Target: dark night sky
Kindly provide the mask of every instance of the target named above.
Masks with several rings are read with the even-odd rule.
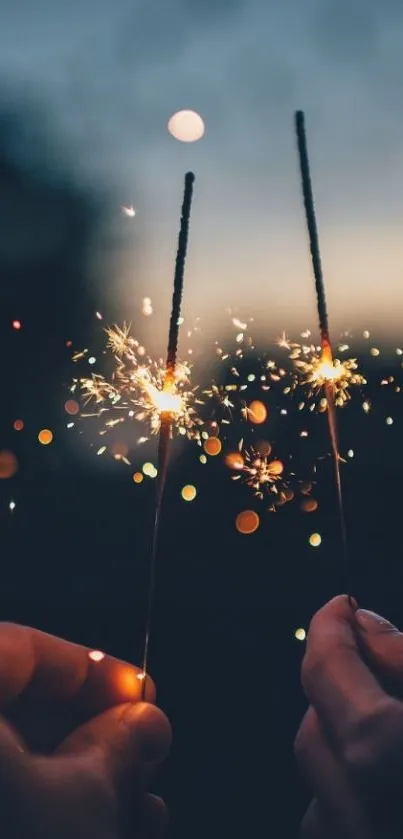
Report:
[[[226,305],[269,312],[261,341],[289,327],[316,323],[291,131],[294,106],[310,111],[331,307],[337,327],[351,307],[360,331],[373,321],[379,342],[389,327],[398,334],[401,259],[400,112],[395,107],[401,72],[400,33],[403,13],[398,4],[355,3],[353,11],[342,3],[262,3],[172,3],[172,12],[121,3],[42,4],[35,12],[29,3],[9,4],[7,43],[2,43],[0,70],[8,86],[0,109],[0,333],[2,365],[0,448],[15,451],[20,465],[15,478],[0,481],[2,580],[0,614],[136,661],[140,657],[155,484],[150,480],[135,488],[129,469],[107,458],[95,458],[89,430],[81,437],[67,430],[63,408],[72,371],[66,339],[81,347],[95,339],[95,310],[102,309],[105,320],[136,316],[142,296],[148,292],[155,306],[150,342],[163,351],[183,172],[192,164],[198,177],[184,312],[208,315],[214,300],[214,334],[227,330]],[[173,836],[215,837],[269,834],[294,835],[308,795],[294,769],[291,744],[305,706],[298,682],[303,646],[293,636],[321,604],[343,588],[338,523],[330,459],[321,461],[315,494],[320,503],[317,513],[305,517],[293,503],[269,515],[243,486],[232,485],[219,457],[202,468],[191,445],[179,448],[170,473],[164,515],[151,664],[162,704],[174,722],[175,748],[160,785],[173,812]],[[366,417],[356,396],[340,413],[341,450],[354,449],[355,456],[343,469],[353,589],[361,605],[385,612],[395,623],[402,619],[403,574],[399,547],[402,498],[401,395],[378,385],[383,374],[402,375],[392,344],[376,359],[363,358],[373,408]],[[191,149],[176,145],[164,129],[169,114],[184,105],[202,111],[208,129],[205,140]],[[281,425],[273,402],[266,432],[276,432],[283,447],[296,438],[296,412]],[[235,514],[252,505],[262,517],[256,534],[243,538],[234,529]],[[326,452],[325,417],[309,416],[311,456]],[[187,505],[180,498],[181,486],[194,482],[198,499]],[[43,426],[53,429],[54,443],[45,449],[36,437]],[[139,214],[132,220],[122,219],[118,205],[134,202]],[[314,529],[322,534],[322,547],[312,550],[307,538]],[[15,433],[12,421],[23,418],[25,430]],[[11,327],[15,317],[23,322],[20,332]]]

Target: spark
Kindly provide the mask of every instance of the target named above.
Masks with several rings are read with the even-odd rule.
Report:
[[[123,206],[121,207],[122,211],[127,217],[131,217],[131,218],[135,217],[136,213],[135,209],[132,205],[128,206],[129,207]]]
[[[99,415],[103,420],[102,434],[119,423],[129,420],[134,420],[147,424],[150,434],[158,434],[161,426],[161,415],[168,412],[172,415],[174,432],[200,442],[200,427],[204,424],[198,413],[197,406],[204,403],[197,395],[198,388],[191,385],[191,365],[187,362],[177,362],[172,381],[166,382],[165,366],[162,360],[155,360],[148,356],[144,347],[130,334],[130,325],[124,323],[122,327],[116,325],[105,329],[107,337],[107,349],[111,351],[115,362],[115,366],[112,376],[108,379],[99,373],[73,380],[71,390],[81,389],[84,404],[93,403],[96,409],[90,416]],[[148,438],[142,434],[138,441],[144,442]]]

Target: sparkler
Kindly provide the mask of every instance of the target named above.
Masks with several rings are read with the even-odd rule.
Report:
[[[345,580],[348,594],[350,592],[350,582],[345,521],[341,478],[335,396],[335,368],[330,338],[325,290],[320,253],[318,232],[317,228],[309,163],[305,126],[305,119],[303,111],[297,111],[295,117],[295,122],[299,159],[302,189],[315,283],[321,342],[321,359],[315,374],[318,382],[322,382],[327,402],[327,413],[334,465],[339,511],[343,552]]]
[[[173,292],[168,341],[167,356],[163,388],[161,392],[154,394],[161,413],[158,450],[158,472],[155,515],[150,565],[150,574],[142,672],[142,699],[145,699],[145,692],[155,585],[155,577],[162,504],[166,480],[173,420],[174,416],[181,409],[175,389],[175,378],[184,274],[187,249],[190,217],[194,178],[194,173],[188,172],[185,178],[185,184],[175,268]]]

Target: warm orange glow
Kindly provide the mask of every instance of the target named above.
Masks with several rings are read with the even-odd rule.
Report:
[[[102,652],[98,650],[91,650],[88,655],[89,659],[90,659],[95,662],[99,662],[105,658],[105,653]]]
[[[38,438],[39,442],[43,445],[48,445],[52,442],[53,438],[53,433],[48,429],[43,429],[38,433]]]
[[[261,402],[257,400],[252,401],[247,409],[247,415],[249,420],[254,424],[261,424],[265,422],[267,418],[267,409],[265,405]]]
[[[238,532],[242,534],[247,535],[254,533],[258,529],[260,522],[259,517],[254,511],[250,510],[245,510],[237,515],[235,525]]]
[[[274,475],[280,475],[284,472],[284,467],[283,463],[279,460],[274,460],[270,462],[270,472]]]
[[[311,498],[305,498],[301,503],[301,509],[305,512],[310,513],[316,511],[318,507],[318,503],[315,499]]]
[[[111,452],[113,456],[117,458],[126,457],[128,453],[129,449],[128,445],[124,442],[120,441],[117,441],[112,444],[111,448]]]
[[[309,538],[309,544],[313,547],[319,547],[322,541],[321,537],[319,533],[313,533]]]
[[[228,468],[235,470],[242,470],[244,465],[244,459],[240,452],[234,452],[228,453],[225,457],[225,462]]]
[[[14,320],[12,323],[13,329],[18,330],[20,330],[22,325],[20,321],[18,320]]]
[[[255,448],[261,457],[269,457],[270,454],[272,450],[272,446],[271,445],[268,441],[264,440],[259,440],[255,447]]]
[[[142,474],[143,473],[137,472],[133,474],[133,479],[134,483],[139,484],[141,484],[144,479]]]
[[[189,502],[195,499],[197,493],[196,488],[192,485],[185,485],[181,492],[182,499]]]
[[[77,401],[70,399],[65,402],[64,408],[67,414],[72,415],[72,416],[78,414],[80,409]]]
[[[13,452],[6,450],[2,450],[0,453],[0,479],[7,479],[13,477],[16,473],[18,469],[18,461],[16,457]]]
[[[139,676],[133,668],[122,666],[121,670],[118,672],[117,679],[119,691],[128,696],[132,696],[133,698],[139,694],[139,686],[138,682]]]
[[[216,456],[221,453],[222,445],[220,439],[216,437],[210,437],[205,441],[203,446],[204,450],[208,455],[212,456]]]
[[[19,431],[23,430],[24,426],[24,422],[22,420],[18,419],[14,421],[13,426],[13,427],[15,431]]]

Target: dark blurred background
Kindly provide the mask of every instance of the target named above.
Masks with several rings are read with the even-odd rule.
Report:
[[[158,784],[172,811],[172,837],[215,837],[269,834],[294,835],[309,797],[293,765],[293,740],[305,707],[298,671],[305,646],[293,636],[298,627],[306,628],[314,611],[343,588],[339,527],[330,459],[325,459],[315,497],[320,501],[318,512],[305,516],[293,503],[270,515],[245,487],[233,486],[219,457],[201,469],[189,444],[172,464],[165,503],[150,664],[161,704],[172,720],[175,735],[172,756]],[[9,107],[0,114],[1,449],[15,453],[20,467],[14,477],[0,480],[1,552],[0,618],[21,622],[138,663],[141,657],[155,486],[151,480],[136,488],[126,466],[94,456],[96,451],[71,443],[64,406],[73,372],[67,342],[87,347],[98,306],[95,287],[88,282],[88,256],[106,228],[102,198],[96,190],[80,187],[80,178],[51,145],[42,120],[24,110],[23,118]],[[358,399],[340,412],[341,448],[354,448],[355,456],[343,470],[353,593],[362,605],[384,613],[397,624],[403,617],[403,570],[400,553],[402,495],[401,398],[392,388],[378,386],[383,374],[399,375],[399,362],[392,347],[370,363],[366,357],[372,411],[366,416]],[[257,509],[262,523],[255,534],[243,537],[234,528],[235,515],[245,507]],[[198,496],[190,505],[181,500],[180,487],[195,482]],[[50,428],[54,436],[51,446],[40,446],[37,437],[41,428]],[[307,416],[306,426],[325,429],[325,417]],[[322,535],[322,545],[314,550],[307,539],[314,530]],[[12,427],[18,417],[25,426],[19,433]],[[393,425],[386,426],[385,417],[393,416]]]

